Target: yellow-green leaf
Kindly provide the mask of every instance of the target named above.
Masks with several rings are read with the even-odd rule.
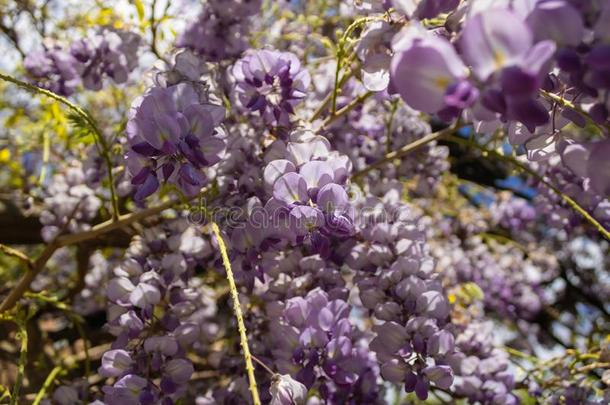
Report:
[[[142,0],[134,0],[134,2],[137,12],[140,23],[144,20],[145,9]]]

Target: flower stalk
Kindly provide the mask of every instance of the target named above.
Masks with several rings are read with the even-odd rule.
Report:
[[[217,240],[223,263],[227,274],[233,306],[238,325],[240,337],[240,342],[243,352],[249,383],[249,387],[254,405],[261,405],[254,374],[254,369],[248,343],[247,335],[238,293],[226,246],[220,232],[218,225],[213,221],[211,226]]]

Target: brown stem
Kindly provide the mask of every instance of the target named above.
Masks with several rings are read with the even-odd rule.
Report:
[[[117,220],[109,220],[95,226],[90,230],[78,233],[60,236],[50,243],[45,248],[38,258],[34,261],[33,265],[23,276],[0,305],[0,313],[11,309],[29,288],[34,279],[44,268],[47,262],[58,248],[95,239],[102,235],[114,230],[131,224],[150,216],[155,215],[167,209],[180,202],[179,198],[172,198],[166,202],[150,208],[134,213],[119,216]],[[198,195],[195,198],[205,194],[209,190],[205,189]]]
[[[269,367],[263,362],[255,356],[251,354],[251,358],[257,363],[261,366],[269,373],[273,376],[277,374]]]
[[[153,0],[151,6],[150,27],[151,25],[151,49],[152,53],[169,66],[170,64],[168,60],[162,56],[157,46],[157,35],[158,31],[159,21],[155,19],[155,11],[157,0]],[[165,9],[166,13],[172,1],[168,0]]]
[[[0,21],[0,32],[2,32],[13,45],[16,51],[20,54],[22,59],[25,59],[26,55],[21,46],[19,40],[18,36],[14,28],[6,25]]]

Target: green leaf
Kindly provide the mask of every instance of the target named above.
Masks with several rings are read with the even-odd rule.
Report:
[[[134,0],[134,2],[137,12],[140,23],[142,23],[144,19],[145,9],[142,0]]]
[[[534,405],[538,403],[535,397],[530,396],[527,390],[528,389],[519,389],[514,391],[514,392],[520,399],[522,404],[525,405]]]
[[[70,126],[76,139],[80,142],[87,145],[93,144],[95,141],[94,135],[89,126],[81,116],[70,111],[67,116]]]

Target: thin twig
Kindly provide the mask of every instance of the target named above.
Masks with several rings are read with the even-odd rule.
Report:
[[[337,99],[339,91],[340,85],[339,77],[341,70],[342,66],[343,50],[340,48],[337,53],[337,60],[336,64],[334,84],[331,99],[331,116],[336,113]]]
[[[311,118],[310,117],[309,122],[313,122],[320,117],[331,101],[333,96],[333,92],[330,92],[321,103],[315,111]],[[344,74],[340,80],[339,85],[340,90],[346,82],[353,76],[354,72],[351,68],[349,71]]]
[[[49,389],[57,377],[63,370],[63,366],[55,366],[45,380],[42,386],[38,392],[32,404],[33,405],[39,405],[44,398],[48,389]]]
[[[357,29],[369,22],[385,19],[382,17],[362,17],[352,22],[347,28],[339,40],[336,55],[337,58],[335,74],[335,79],[331,99],[331,116],[334,116],[336,112],[337,99],[340,87],[341,87],[339,77],[341,70],[343,67],[343,60],[346,55],[346,46],[349,39],[353,32]]]
[[[339,118],[345,115],[351,111],[372,95],[375,93],[368,91],[362,94],[345,106],[340,110],[334,113],[325,119],[321,126],[315,132],[319,132],[325,129],[332,123]]]
[[[31,268],[33,264],[32,260],[28,257],[24,253],[20,251],[0,243],[0,251],[1,251],[8,256],[11,256],[16,258],[25,263],[28,268]]]
[[[26,54],[21,46],[19,42],[19,38],[16,31],[13,27],[6,26],[1,20],[0,22],[0,30],[7,38],[13,45],[15,49],[20,55],[22,59],[26,59]]]
[[[610,368],[610,362],[597,362],[590,364],[576,369],[575,372],[578,373],[582,374],[587,373],[595,369],[600,368],[605,369]]]
[[[157,44],[157,33],[159,21],[155,19],[155,11],[157,0],[153,0],[151,4],[151,13],[150,17],[151,33],[151,50],[155,56],[164,62],[169,66],[170,64],[168,60],[162,56],[158,49]],[[166,13],[172,1],[168,0],[165,9]]]
[[[528,360],[529,361],[534,364],[537,364],[539,361],[539,359],[533,356],[513,348],[509,346],[504,346],[504,350],[511,355]]]
[[[249,385],[254,405],[259,405],[261,404],[257,388],[252,361],[252,357],[249,349],[247,335],[238,293],[226,247],[218,226],[215,222],[211,222],[212,229],[216,237],[222,258],[223,264],[227,274],[235,315],[237,320],[240,337],[240,341],[246,365],[246,369],[249,381]]]
[[[390,113],[386,123],[386,153],[390,153],[392,144],[392,134],[394,118],[398,109],[399,104],[399,100],[396,99],[391,102]]]
[[[456,130],[454,127],[449,127],[442,130],[427,135],[417,140],[387,154],[383,158],[352,175],[352,180],[363,176],[371,171],[380,167],[389,162],[402,157],[423,146],[446,136]]]
[[[253,355],[251,355],[252,359],[260,365],[269,373],[273,376],[277,375],[277,373],[275,372],[270,368],[263,362],[255,356]]]
[[[33,405],[37,405],[43,400],[46,393],[57,377],[61,372],[75,367],[79,362],[84,360],[86,362],[90,361],[88,352],[86,349],[84,353],[80,353],[70,356],[69,356],[62,361],[62,365],[59,365],[54,368],[47,377],[41,388],[34,399]],[[93,357],[97,360],[106,352],[111,348],[111,344],[103,344],[90,349],[93,353]]]
[[[558,95],[544,90],[540,90],[541,94],[546,98],[554,102],[559,104],[564,107],[567,107],[576,111],[580,114],[587,118],[592,124],[598,128],[603,131],[610,132],[610,124],[599,124],[592,118],[590,114],[585,111],[581,108],[570,101]]]

